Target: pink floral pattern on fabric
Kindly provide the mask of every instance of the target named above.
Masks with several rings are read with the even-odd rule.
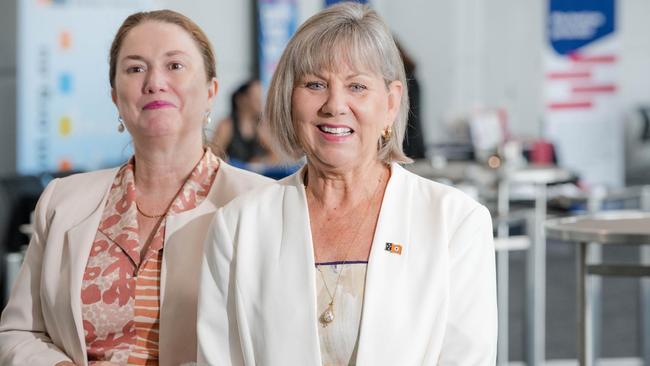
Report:
[[[135,204],[136,193],[134,177],[135,163],[133,158],[118,171],[111,187],[97,233],[91,248],[83,279],[81,294],[83,323],[88,361],[109,361],[120,364],[125,364],[136,345],[136,332],[137,326],[134,313],[137,300],[142,296],[147,298],[139,302],[159,304],[159,277],[155,290],[142,295],[136,291],[136,285],[148,280],[138,280],[139,269],[149,261],[157,264],[150,264],[146,267],[160,267],[164,244],[166,220],[163,220],[149,245],[145,256],[140,256],[144,241],[140,241],[138,233],[137,212]],[[172,203],[168,215],[172,215],[195,208],[206,198],[217,172],[219,162],[215,155],[208,149],[191,173],[188,179]],[[157,316],[151,328],[157,329]]]

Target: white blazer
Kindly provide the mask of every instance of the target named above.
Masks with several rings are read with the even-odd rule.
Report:
[[[87,365],[85,338],[82,322],[81,293],[82,279],[90,252],[104,209],[107,196],[118,169],[112,169],[75,175],[52,181],[47,187],[39,200],[35,213],[34,232],[25,260],[13,289],[12,295],[0,321],[0,365],[52,365],[65,360],[72,361],[77,365]],[[221,160],[218,172],[207,198],[195,208],[167,218],[161,275],[160,312],[160,365],[175,365],[196,360],[196,311],[202,247],[210,223],[216,210],[240,193],[267,183],[272,180],[230,166]]]
[[[456,189],[419,177],[392,163],[392,173],[385,192],[369,257],[356,365],[495,365],[497,325],[495,265],[491,219],[487,209]],[[256,190],[237,198],[217,212],[206,242],[199,297],[198,324],[198,363],[213,365],[321,365],[316,303],[315,266],[307,203],[303,181],[304,169],[277,184]],[[386,243],[402,244],[401,255],[386,250]]]

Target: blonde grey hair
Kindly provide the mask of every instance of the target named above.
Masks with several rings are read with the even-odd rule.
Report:
[[[292,158],[299,158],[305,155],[299,141],[292,118],[292,96],[295,83],[307,74],[318,74],[322,71],[337,71],[339,65],[347,64],[356,71],[367,70],[383,77],[387,87],[394,81],[400,81],[403,86],[399,112],[392,126],[392,134],[389,139],[379,142],[378,159],[386,163],[395,162],[412,162],[402,151],[402,143],[405,133],[409,108],[407,85],[403,63],[395,42],[387,26],[374,10],[365,5],[351,2],[344,2],[325,9],[316,14],[303,23],[292,37],[283,53],[274,73],[267,96],[265,114],[272,134],[284,154]]]

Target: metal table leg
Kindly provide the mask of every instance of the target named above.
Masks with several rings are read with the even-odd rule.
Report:
[[[536,184],[536,190],[533,245],[530,251],[532,264],[528,268],[528,287],[532,304],[529,304],[528,319],[529,334],[527,347],[528,353],[528,365],[542,365],[545,359],[545,331],[546,285],[546,248],[545,233],[543,225],[546,218],[547,190],[546,184]]]
[[[587,273],[587,266],[588,244],[583,242],[578,245],[576,254],[577,268],[577,319],[578,327],[577,331],[578,349],[578,358],[580,366],[592,366],[593,364],[591,357],[591,350],[589,333],[591,329],[589,309],[590,308],[589,299],[587,295],[588,280]]]
[[[640,280],[641,292],[640,297],[641,337],[641,355],[644,366],[650,366],[650,278],[646,277],[642,277]],[[640,247],[641,255],[641,261],[644,266],[650,264],[650,246],[644,245]]]
[[[641,291],[640,295],[641,323],[641,358],[642,356],[644,366],[650,366],[650,278],[646,277],[642,277],[640,280]],[[642,211],[650,211],[650,185],[646,185],[642,189],[640,206]],[[644,265],[650,265],[650,247],[647,245],[642,245],[640,251],[641,263]]]
[[[497,364],[500,366],[508,365],[509,339],[508,325],[509,301],[509,254],[507,250],[502,250],[497,253],[497,291],[498,313],[498,331],[497,354]]]
[[[589,282],[587,296],[589,296],[589,302],[591,305],[587,312],[590,314],[590,322],[592,329],[588,334],[589,342],[593,347],[591,356],[595,360],[599,360],[602,330],[602,278],[599,276],[591,276],[586,280]],[[592,214],[596,214],[602,210],[606,196],[606,189],[603,187],[594,187],[588,199],[587,204],[588,212]],[[587,257],[587,264],[598,264],[602,263],[602,246],[596,242],[589,244],[589,254]]]
[[[497,253],[497,290],[498,312],[498,332],[497,357],[497,364],[501,366],[507,365],[509,357],[509,334],[508,330],[509,302],[509,254],[507,250],[502,250]],[[497,209],[499,216],[506,217],[509,212],[509,187],[507,181],[501,181],[498,186]],[[497,229],[497,234],[499,238],[504,238],[509,236],[509,228],[507,222],[500,222]]]
[[[531,236],[533,237],[532,244],[527,253],[526,258],[526,313],[526,348],[526,365],[539,365],[535,344],[535,332],[534,328],[535,322],[535,313],[536,309],[535,304],[535,288],[536,284],[535,273],[535,267],[536,255],[534,251],[535,222],[536,221],[534,217],[529,220],[530,224]]]
[[[589,358],[596,362],[600,355],[600,351],[602,324],[602,279],[600,276],[592,275],[585,278],[588,284],[586,293],[588,297],[587,306],[587,313],[589,317],[588,322],[589,327],[587,335],[587,344],[589,345],[590,353]],[[597,243],[590,243],[588,256],[586,257],[587,265],[592,264],[598,264],[602,263],[602,246]]]
[[[576,258],[577,264],[577,276],[576,280],[577,290],[577,324],[578,322],[577,332],[578,360],[580,366],[586,365],[585,338],[586,333],[585,330],[586,313],[585,308],[586,295],[585,291],[586,269],[586,255],[587,245],[581,243],[577,248]]]

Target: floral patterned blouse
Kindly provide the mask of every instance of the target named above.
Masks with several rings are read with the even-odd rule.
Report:
[[[81,294],[83,323],[88,361],[110,361],[118,364],[141,365],[158,365],[158,340],[160,297],[160,274],[164,246],[166,217],[162,218],[145,253],[141,253],[146,240],[139,238],[138,229],[134,172],[136,162],[133,158],[118,171],[111,187],[97,233],[93,243],[84,274]],[[215,155],[208,148],[172,202],[167,215],[174,215],[194,208],[206,198],[216,175],[219,163]]]

